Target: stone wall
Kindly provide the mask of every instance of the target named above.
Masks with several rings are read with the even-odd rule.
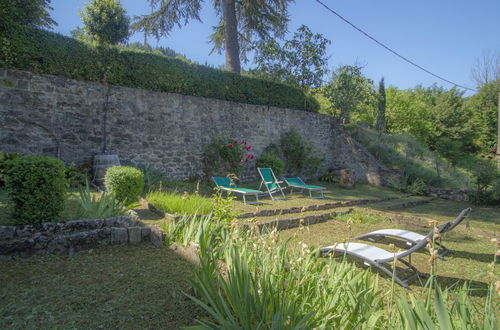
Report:
[[[303,111],[235,103],[220,100],[112,86],[107,86],[94,82],[80,81],[47,75],[40,75],[22,71],[0,70],[0,152],[55,156],[67,162],[86,162],[106,148],[106,153],[117,153],[123,162],[151,167],[172,178],[181,179],[202,175],[202,145],[209,141],[210,136],[224,132],[239,139],[246,139],[252,146],[252,151],[257,157],[267,145],[278,140],[283,132],[295,128],[318,148],[320,156],[324,157],[323,171],[334,168],[348,168],[353,171],[358,182],[382,183],[381,176],[388,170],[351,137],[340,129],[332,117]],[[254,163],[247,168],[242,177],[246,179],[257,179]]]

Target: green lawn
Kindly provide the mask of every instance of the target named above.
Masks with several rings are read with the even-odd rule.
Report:
[[[0,271],[0,328],[179,328],[193,323],[195,319],[206,315],[182,293],[190,291],[188,282],[193,266],[167,248],[155,249],[148,245],[135,246],[117,246],[79,253],[71,257],[63,256],[47,256],[1,263]],[[267,197],[260,206],[244,205],[239,198],[231,203],[238,213],[269,209],[277,209],[359,199],[396,197],[400,199],[355,206],[353,213],[337,217],[322,223],[282,231],[280,235],[291,240],[293,244],[305,243],[311,246],[320,247],[353,240],[356,236],[373,230],[385,228],[403,228],[426,234],[430,229],[422,226],[392,223],[382,216],[367,216],[361,213],[363,209],[411,215],[435,219],[441,222],[454,219],[462,209],[471,206],[468,204],[437,199],[428,203],[402,209],[388,209],[394,205],[409,201],[421,200],[427,197],[407,196],[389,189],[359,184],[352,190],[345,190],[328,184],[327,199],[311,199],[299,194],[289,195],[286,201],[272,201]],[[500,228],[500,209],[473,207],[474,211],[464,223],[446,235],[444,243],[453,253],[448,255],[445,261],[438,260],[437,272],[441,286],[454,287],[470,279],[475,299],[483,299],[488,283],[488,264],[492,262],[496,248],[489,240]],[[143,203],[135,210],[147,225],[161,226],[166,219],[153,213]],[[255,218],[256,222],[262,222],[332,212],[347,211],[347,207],[335,209]],[[425,250],[413,255],[413,263],[424,273],[430,273],[429,254]],[[68,206],[64,216],[69,217],[75,214],[76,193],[71,191],[68,195]],[[0,191],[0,224],[5,221],[8,207],[5,193]],[[398,242],[393,249],[387,244],[395,241],[386,240],[375,244],[387,250],[407,249],[406,245]],[[423,281],[414,280],[411,284],[413,291],[422,292]],[[379,281],[383,289],[390,287],[390,279],[382,274]],[[257,188],[258,184],[253,183],[245,186]],[[465,227],[466,221],[470,223],[471,230]],[[398,287],[398,293],[407,292]],[[360,269],[365,266],[358,262]]]
[[[467,280],[472,280],[473,288],[480,290],[475,293],[480,296],[484,295],[488,280],[488,264],[493,261],[496,250],[496,245],[490,242],[490,238],[476,234],[466,229],[464,225],[460,225],[445,236],[444,243],[453,253],[446,255],[446,261],[439,260],[437,270],[439,281],[443,286],[452,286]],[[303,242],[311,246],[322,247],[344,242],[353,241],[373,244],[390,251],[396,251],[409,248],[401,241],[385,239],[375,243],[364,241],[355,240],[356,236],[378,229],[391,228],[400,228],[415,231],[425,235],[429,232],[430,228],[401,224],[395,224],[380,217],[369,217],[359,216],[358,212],[342,216],[323,223],[312,225],[307,227],[290,229],[280,232],[285,238],[289,238],[294,242]],[[430,273],[429,252],[422,250],[412,256],[412,261],[422,273]],[[389,287],[391,279],[381,274],[381,285]],[[423,283],[415,279],[410,286],[414,289],[420,290]],[[395,248],[390,247],[388,243],[395,243]],[[353,221],[351,225],[347,224],[349,219]],[[359,268],[365,268],[361,263]]]
[[[195,318],[205,317],[203,311],[183,294],[191,291],[187,280],[191,275],[192,265],[167,248],[156,249],[148,245],[107,247],[79,253],[71,257],[65,256],[47,256],[0,263],[0,274],[0,329],[78,329],[112,328],[117,329],[157,328],[176,329],[194,323]]]

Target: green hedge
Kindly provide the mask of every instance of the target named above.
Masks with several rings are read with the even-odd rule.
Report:
[[[67,182],[65,175],[65,167],[63,162],[51,157],[23,156],[7,161],[5,172],[6,176],[6,184],[10,200],[14,203],[13,218],[17,224],[28,224],[39,223],[58,220],[65,206],[65,194]]]
[[[244,103],[298,109],[304,109],[304,94],[299,88],[195,64],[158,54],[153,54],[120,46],[95,46],[55,33],[30,27],[25,27],[10,31],[0,32],[0,67],[24,70],[33,72],[108,83],[113,85],[212,98]],[[308,96],[308,111],[318,111],[319,105],[314,98]]]
[[[126,204],[135,203],[144,189],[144,174],[139,170],[133,167],[127,166],[115,166],[108,169],[105,176],[105,184],[107,191],[114,195],[118,201]]]

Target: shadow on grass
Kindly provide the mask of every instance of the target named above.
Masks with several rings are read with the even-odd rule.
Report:
[[[4,262],[0,268],[0,295],[2,299],[0,306],[0,328],[124,328],[175,329],[194,324],[196,319],[206,317],[206,313],[183,293],[193,294],[187,279],[192,276],[193,265],[166,247],[156,249],[149,245],[141,245],[135,246],[110,246],[78,253],[71,257],[65,256],[48,256]]]

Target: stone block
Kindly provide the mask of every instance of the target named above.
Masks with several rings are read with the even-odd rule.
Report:
[[[6,240],[13,239],[16,231],[16,227],[14,226],[0,226],[0,240]]]
[[[151,228],[149,227],[142,227],[141,230],[141,237],[142,241],[149,241],[150,239],[151,232]]]
[[[151,230],[150,239],[152,243],[155,247],[161,247],[162,245],[165,241],[166,237],[166,233],[158,228],[154,227],[151,227]]]
[[[126,228],[115,227],[111,228],[111,243],[114,244],[127,244],[128,242],[128,233],[127,228]]]
[[[128,230],[128,235],[129,243],[132,244],[136,244],[140,243],[142,238],[142,234],[141,227],[129,227]]]

